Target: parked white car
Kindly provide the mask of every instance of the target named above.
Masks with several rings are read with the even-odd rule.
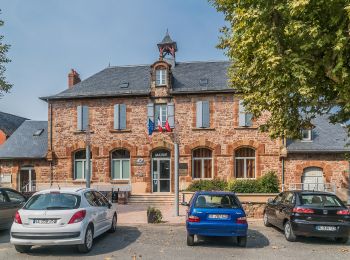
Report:
[[[107,231],[115,232],[117,224],[117,215],[116,210],[112,208],[112,204],[99,192],[92,189],[82,188],[78,189],[64,189],[46,190],[35,193],[20,210],[17,211],[11,229],[11,242],[15,247],[17,251],[23,253],[29,251],[33,245],[77,245],[79,251],[83,253],[89,252],[93,245],[93,239]]]

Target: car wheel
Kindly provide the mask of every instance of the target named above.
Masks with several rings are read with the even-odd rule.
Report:
[[[246,247],[247,245],[247,236],[241,236],[237,237],[237,240],[238,246],[242,247]]]
[[[193,246],[194,244],[194,235],[187,234],[187,245],[189,246]]]
[[[295,235],[290,222],[291,221],[287,221],[284,226],[284,233],[286,240],[291,242],[295,242],[297,238],[296,235]]]
[[[85,253],[89,252],[92,248],[93,244],[93,230],[91,226],[89,225],[85,233],[85,235],[84,244],[80,245],[78,245],[78,251],[81,253]]]
[[[348,242],[349,238],[347,237],[339,237],[335,238],[335,241],[338,243],[346,244]]]
[[[112,220],[112,222],[111,227],[109,231],[110,233],[114,233],[116,231],[117,227],[117,217],[115,213]]]
[[[30,251],[28,250],[30,250],[32,246],[28,245],[15,245],[15,248],[17,252],[22,253],[26,253]]]
[[[271,225],[269,221],[268,222],[268,217],[266,212],[264,212],[263,218],[264,226],[269,227],[271,227]]]

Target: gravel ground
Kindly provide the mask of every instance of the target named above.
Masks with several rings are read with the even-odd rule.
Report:
[[[186,246],[186,233],[184,225],[171,225],[167,224],[151,225],[123,225],[119,226],[117,232],[113,234],[105,234],[95,240],[94,249],[88,254],[84,255],[78,254],[74,247],[63,246],[45,247],[34,247],[29,254],[18,254],[9,242],[8,231],[0,231],[0,259],[12,260],[13,259],[71,259],[75,258],[98,259],[108,260],[113,259],[197,259],[203,260],[208,259],[307,259],[315,259],[319,260],[324,259],[350,259],[350,244],[344,245],[338,244],[330,240],[314,238],[303,238],[299,241],[294,243],[287,242],[281,232],[273,228],[267,228],[262,225],[260,221],[254,221],[250,223],[249,229],[248,248],[238,248],[234,240],[230,238],[203,238],[193,247]]]

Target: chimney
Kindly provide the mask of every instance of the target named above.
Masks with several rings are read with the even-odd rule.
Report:
[[[76,84],[80,82],[81,82],[81,80],[79,74],[73,69],[71,69],[70,73],[68,75],[68,87],[71,88]]]

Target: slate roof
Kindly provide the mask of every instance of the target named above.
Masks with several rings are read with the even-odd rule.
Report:
[[[27,119],[22,117],[17,116],[3,112],[0,112],[0,130],[2,130],[7,136],[11,136],[14,131]]]
[[[103,97],[128,96],[147,96],[150,94],[151,70],[151,65],[137,65],[133,66],[122,66],[108,67],[77,84],[72,89],[67,89],[60,93],[52,96],[44,97],[40,98],[44,100],[61,99],[70,99],[90,97]],[[209,61],[205,62],[177,62],[175,67],[172,68],[173,79],[172,80],[173,94],[197,92],[211,92],[234,91],[228,85],[227,70],[230,64],[228,61]],[[200,84],[200,79],[207,79],[207,85]],[[125,88],[126,84],[129,87]]]
[[[168,44],[175,43],[171,38],[168,31],[167,30],[166,34],[163,39],[160,43],[157,44],[159,45],[164,44]]]
[[[312,130],[312,141],[291,140],[287,140],[287,149],[288,153],[306,153],[311,152],[315,153],[340,152],[350,152],[350,139],[347,132],[347,129],[340,124],[333,124],[329,122],[327,114],[322,116],[319,116],[312,120],[314,127]]]
[[[23,122],[21,126],[15,131],[5,143],[0,146],[0,159],[5,159],[28,158],[45,158],[47,153],[48,147],[48,134],[47,129],[48,121],[34,121],[28,120]],[[34,136],[34,133],[40,129],[44,129],[40,136]]]

